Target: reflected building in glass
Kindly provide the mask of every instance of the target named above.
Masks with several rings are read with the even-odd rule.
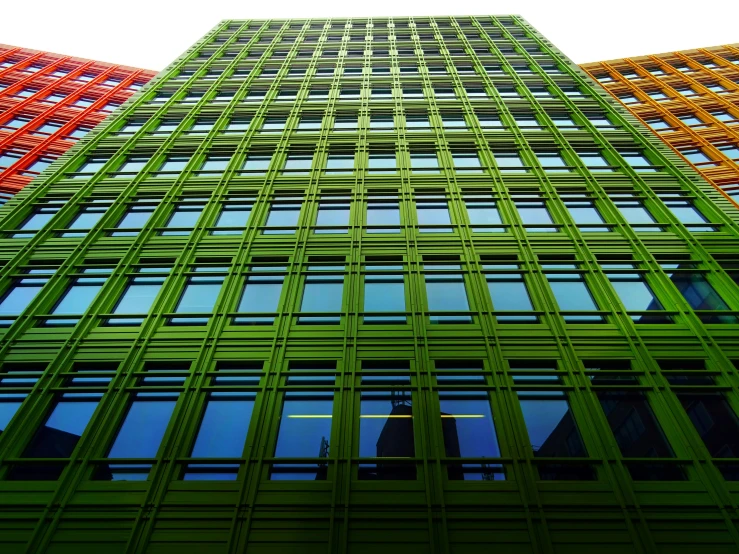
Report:
[[[0,212],[0,544],[3,552],[150,552],[282,554],[543,552],[722,553],[739,549],[733,507],[739,471],[737,376],[739,360],[739,230],[732,206],[525,21],[516,16],[222,21]]]

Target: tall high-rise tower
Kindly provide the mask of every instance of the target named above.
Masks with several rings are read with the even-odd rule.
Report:
[[[4,552],[360,553],[735,552],[739,543],[733,495],[739,471],[736,383],[739,354],[739,229],[728,201],[521,18],[487,16],[222,22],[0,211],[2,366],[0,377],[0,539]]]
[[[155,72],[0,44],[0,202],[4,202],[29,182],[153,77]]]
[[[585,64],[581,67],[600,83],[628,109],[689,162],[711,183],[739,207],[739,44]]]

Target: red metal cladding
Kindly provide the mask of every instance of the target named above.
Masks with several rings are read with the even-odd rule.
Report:
[[[50,163],[61,155],[152,78],[157,72],[0,44],[0,204],[22,189]]]

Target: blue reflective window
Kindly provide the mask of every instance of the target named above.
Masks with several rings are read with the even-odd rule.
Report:
[[[640,200],[614,200],[614,203],[618,208],[625,220],[630,224],[639,226],[634,228],[635,231],[646,231],[657,232],[663,230],[658,226],[643,226],[646,224],[652,224],[656,222],[651,214],[646,208]]]
[[[415,457],[415,444],[412,399],[410,391],[363,392],[360,401],[359,442],[358,453],[359,457],[388,458]],[[416,464],[408,464],[378,461],[377,463],[359,464],[359,479],[388,480],[416,480]]]
[[[558,228],[552,227],[544,227],[540,225],[552,224],[553,222],[544,202],[516,202],[515,204],[523,224],[528,232],[556,232]]]
[[[113,309],[112,313],[118,316],[126,316],[131,315],[142,316],[148,314],[166,278],[166,275],[150,276],[141,275],[132,278],[121,297]],[[107,324],[114,325],[138,325],[142,323],[144,319],[143,317],[115,317],[107,320]],[[158,271],[166,273],[169,268],[164,268]]]
[[[107,455],[108,458],[155,458],[158,451],[176,404],[176,399],[168,399],[146,398],[137,396],[130,406],[113,443]],[[146,480],[150,463],[140,465],[110,466],[110,473],[98,477],[110,480]]]
[[[322,275],[320,276],[307,276],[305,282],[300,311],[306,313],[324,313],[328,315],[314,316],[300,316],[299,321],[305,323],[339,323],[342,306],[344,279],[344,275]]]
[[[204,274],[190,276],[175,309],[175,313],[192,314],[208,314],[208,317],[171,317],[171,324],[206,324],[209,320],[225,279],[223,275],[206,275],[210,271],[217,271],[223,268],[194,268],[195,273],[200,269]]]
[[[75,178],[86,178],[93,174],[97,173],[109,160],[106,158],[90,158],[77,169],[75,173],[76,173]]]
[[[315,458],[324,458],[328,456],[332,427],[333,397],[332,393],[310,393],[287,392],[284,396],[274,457]],[[327,465],[319,462],[310,464],[274,464],[269,479],[276,480],[325,480],[327,476]]]
[[[596,172],[612,172],[613,170],[610,163],[602,154],[595,152],[582,152],[577,154],[582,162],[590,171]]]
[[[401,223],[399,205],[396,198],[381,202],[379,198],[375,200],[370,199],[367,204],[367,233],[399,233]]]
[[[556,391],[546,393],[530,393],[519,392],[518,396],[532,451],[535,457],[583,457],[587,454],[565,393]]]
[[[597,224],[603,224],[604,220],[592,201],[588,200],[569,200],[564,202],[569,213],[573,220],[582,232],[591,232],[595,231],[602,232],[606,232],[610,228]]]
[[[252,274],[247,277],[246,283],[237,311],[241,313],[265,313],[271,315],[249,316],[238,316],[234,318],[234,323],[249,324],[272,324],[275,318],[274,313],[278,310],[284,279],[284,275],[258,275]],[[260,270],[270,270],[268,267]]]
[[[191,158],[179,156],[173,156],[167,158],[161,165],[158,169],[158,174],[178,173],[183,171]]]
[[[726,303],[707,280],[705,275],[699,273],[683,272],[675,272],[670,275],[670,279],[691,307],[695,310],[729,310],[729,306]],[[719,315],[701,314],[700,317],[705,323],[737,323],[737,317],[730,315]]]
[[[635,311],[652,311],[664,309],[659,300],[655,297],[653,292],[642,276],[635,274],[608,274],[609,279],[624,306],[628,312]],[[650,320],[641,315],[632,315],[632,319],[639,323],[648,323]]]
[[[412,153],[410,155],[410,166],[412,172],[417,174],[440,173],[437,155],[434,153]]]
[[[268,169],[272,158],[272,153],[267,154],[252,154],[248,155],[242,168],[242,174],[253,175],[264,175]]]
[[[0,395],[0,435],[4,432],[10,422],[22,403],[22,400],[17,400],[10,398],[5,395]]]
[[[566,173],[570,171],[566,162],[561,154],[553,152],[537,152],[536,155],[537,159],[541,165],[543,170],[549,173]]]
[[[4,326],[12,324],[15,320],[14,318],[22,313],[38,294],[48,279],[21,279],[14,284],[5,294],[0,302],[0,321],[0,325]],[[14,319],[7,319],[9,317]]]
[[[337,233],[347,233],[350,216],[350,205],[348,201],[340,203],[337,199],[331,202],[321,202],[319,206],[316,221],[316,227],[315,232],[324,234]]]
[[[365,314],[363,319],[364,323],[406,323],[406,315],[393,315],[393,312],[406,312],[404,281],[402,273],[397,275],[369,273],[365,275],[364,298],[364,310]],[[369,315],[373,312],[383,312],[383,315]]]
[[[586,284],[582,275],[576,274],[558,273],[560,274],[550,273],[546,275],[560,310],[568,312],[575,312],[596,311],[598,308]],[[565,321],[574,322],[599,322],[603,320],[602,316],[598,315],[572,314],[564,314]]]
[[[461,457],[476,458],[499,458],[501,455],[489,399],[486,393],[470,392],[447,392],[439,392],[439,404],[442,430],[446,456],[457,458]],[[505,476],[501,464],[475,463],[460,463],[450,463],[447,468],[447,472],[449,480],[504,480]]]
[[[216,229],[210,232],[214,235],[240,235],[244,232],[252,210],[252,205],[244,203],[230,203],[224,205],[215,224]]]
[[[498,152],[494,154],[495,162],[499,171],[507,173],[525,173],[527,170],[519,154],[510,152]]]
[[[416,199],[416,208],[420,232],[452,232],[451,221],[447,201],[443,199]]]
[[[196,225],[205,207],[205,204],[182,204],[177,205],[166,225],[167,230],[160,231],[163,236],[185,236],[190,234]]]
[[[271,207],[265,223],[265,228],[262,234],[294,234],[298,223],[301,207],[301,203],[274,203]]]
[[[502,227],[487,227],[491,225],[502,225],[503,222],[499,213],[496,202],[492,198],[488,199],[482,198],[466,198],[465,205],[470,223],[472,227],[472,232],[503,232],[506,230]]]
[[[519,312],[534,311],[522,274],[508,274],[497,273],[485,275],[493,306],[495,312]],[[496,314],[496,319],[500,322],[538,322],[538,316],[522,314]]]
[[[73,283],[66,291],[50,313],[57,316],[80,316],[85,313],[102,288],[106,281],[110,270],[87,269],[82,272],[91,274],[100,273],[98,277],[79,277],[75,279]],[[53,318],[45,321],[45,325],[74,325],[79,321],[79,317],[71,318]]]
[[[459,274],[426,274],[425,278],[428,307],[431,323],[467,323],[472,321],[472,317],[466,313],[444,315],[439,312],[469,312],[469,305],[463,276]]]
[[[156,205],[150,205],[145,204],[141,205],[131,205],[116,226],[117,229],[123,229],[125,230],[111,232],[111,236],[136,236],[139,232],[149,220],[157,207]]]
[[[66,231],[61,234],[62,237],[83,237],[95,226],[105,213],[110,206],[110,203],[102,202],[100,204],[84,207],[67,227],[69,229],[75,231]]]
[[[87,426],[99,402],[98,399],[79,400],[62,397],[55,404],[45,422],[37,431],[23,452],[22,458],[68,458],[72,454]],[[33,464],[31,465],[19,465],[12,468],[9,474],[9,480],[57,480],[65,466],[54,464]]]
[[[191,454],[193,458],[237,458],[242,457],[255,400],[255,394],[231,393],[221,393],[213,392],[210,396],[205,409]],[[184,480],[234,480],[237,476],[239,465],[209,464],[189,464],[184,475]]]
[[[707,219],[689,200],[673,199],[663,198],[663,201],[673,215],[683,224],[687,226],[692,231],[709,232],[716,231],[715,227],[708,225],[699,225],[709,223]]]

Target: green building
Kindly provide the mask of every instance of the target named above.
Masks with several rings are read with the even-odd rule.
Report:
[[[515,16],[222,22],[0,210],[0,325],[0,551],[10,553],[476,554],[481,553],[735,553],[739,547],[739,390],[739,212],[526,22]]]

